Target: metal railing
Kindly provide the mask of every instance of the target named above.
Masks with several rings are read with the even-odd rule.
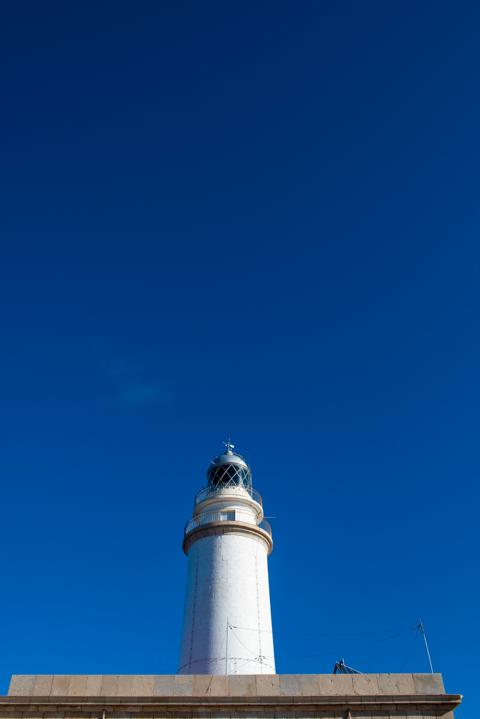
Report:
[[[191,518],[186,524],[184,530],[184,536],[200,526],[219,521],[242,521],[241,517],[238,517],[234,520],[228,520],[226,516],[227,511],[222,512],[208,512],[202,513]],[[243,522],[245,524],[252,524],[252,526],[258,527],[267,533],[272,537],[272,531],[270,523],[264,519],[258,525],[252,522]]]
[[[204,488],[197,493],[195,497],[195,505],[211,497],[220,495],[231,496],[243,496],[248,495],[255,501],[262,506],[262,498],[259,492],[252,488],[248,488],[236,485],[227,486],[211,485]]]
[[[266,532],[271,536],[272,536],[272,529],[270,523],[265,519],[263,519],[258,526]]]

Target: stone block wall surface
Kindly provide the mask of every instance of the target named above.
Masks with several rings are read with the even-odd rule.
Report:
[[[461,696],[445,694],[441,674],[281,675],[13,675],[7,696],[0,697],[0,719],[441,719],[453,719],[453,710],[460,702]]]
[[[441,674],[369,674],[349,675],[335,674],[287,675],[201,675],[12,675],[8,696],[28,696],[73,697],[77,696],[102,697],[194,697],[210,696],[221,697],[303,697],[353,695],[358,696],[405,695],[423,694],[428,695],[445,694]]]

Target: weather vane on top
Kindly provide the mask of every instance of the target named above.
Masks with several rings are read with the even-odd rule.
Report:
[[[234,445],[231,441],[230,437],[228,437],[226,441],[223,442],[224,445],[226,449],[227,454],[230,453],[232,453],[233,448],[234,450]]]

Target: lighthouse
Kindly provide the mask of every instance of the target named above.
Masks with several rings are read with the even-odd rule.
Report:
[[[273,546],[270,524],[264,519],[262,496],[252,487],[252,472],[245,459],[234,451],[234,445],[227,441],[224,452],[211,461],[207,474],[207,484],[195,497],[193,513],[184,530],[183,549],[188,558],[188,573],[179,669],[178,674],[275,674],[275,665],[268,575],[268,558]]]

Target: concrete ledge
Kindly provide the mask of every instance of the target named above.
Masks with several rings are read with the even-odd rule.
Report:
[[[214,521],[199,525],[186,534],[183,540],[183,552],[188,555],[188,551],[192,543],[203,537],[213,535],[221,535],[229,533],[240,534],[249,534],[266,543],[268,555],[272,552],[273,546],[273,540],[270,534],[260,527],[253,524],[235,520],[236,521]]]
[[[8,697],[64,697],[103,697],[169,697],[193,698],[198,697],[240,697],[244,698],[261,697],[275,697],[275,701],[285,697],[297,698],[339,696],[396,696],[445,695],[441,674],[363,674],[355,675],[314,674],[310,675],[96,675],[12,675]]]
[[[423,717],[427,711],[429,716],[442,717],[455,709],[462,702],[459,694],[440,694],[422,695],[414,694],[409,695],[393,695],[302,697],[213,697],[209,696],[197,697],[51,697],[0,697],[0,716],[45,717],[101,717],[104,713],[110,717],[143,716],[153,719],[155,715],[159,717],[225,716],[254,717],[315,717],[321,712],[327,712],[329,716],[340,716],[339,712],[358,714],[364,718],[370,711],[374,717],[384,712],[389,716],[410,717]]]
[[[461,702],[461,695],[444,693],[441,674],[387,674],[331,675],[17,675],[12,677],[8,696],[0,697],[0,719],[358,719],[453,719],[453,711]]]

